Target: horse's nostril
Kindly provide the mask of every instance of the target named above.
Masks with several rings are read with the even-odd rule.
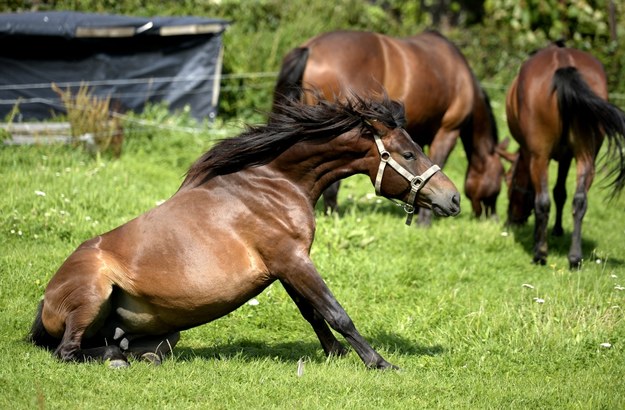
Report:
[[[457,191],[453,196],[452,199],[452,203],[458,207],[460,207],[460,195]]]

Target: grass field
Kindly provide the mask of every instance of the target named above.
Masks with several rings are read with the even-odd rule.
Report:
[[[592,189],[583,232],[584,265],[581,271],[569,271],[567,257],[571,229],[570,202],[565,209],[565,236],[551,239],[547,266],[531,265],[532,225],[508,231],[503,228],[507,201],[504,188],[498,204],[501,221],[477,221],[471,217],[468,201],[463,197],[463,212],[454,219],[436,219],[430,230],[405,226],[402,211],[386,200],[376,198],[366,177],[353,177],[344,182],[340,195],[341,213],[327,218],[318,206],[318,230],[311,256],[330,287],[362,333],[385,358],[403,370],[382,372],[366,370],[354,351],[342,358],[325,358],[313,332],[279,284],[274,284],[257,298],[258,304],[248,304],[218,321],[184,332],[173,357],[156,368],[135,361],[129,369],[114,371],[101,364],[62,364],[46,352],[23,342],[47,282],[64,259],[82,241],[120,225],[175,193],[189,164],[210,146],[213,139],[238,132],[230,126],[199,134],[151,130],[129,131],[122,159],[92,158],[78,149],[56,146],[0,147],[0,210],[0,408],[142,409],[149,408],[220,409],[283,408],[380,409],[457,408],[546,408],[625,409],[625,195],[609,203],[599,181]],[[445,170],[461,189],[466,160],[459,143]],[[502,135],[507,132],[502,116],[498,114]],[[495,108],[501,113],[501,104],[494,98]]]

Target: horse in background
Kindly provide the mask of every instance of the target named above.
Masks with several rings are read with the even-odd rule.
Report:
[[[359,94],[384,93],[404,104],[406,116],[405,128],[415,142],[424,147],[429,145],[429,157],[442,168],[460,136],[466,153],[468,164],[465,181],[465,192],[471,203],[474,216],[479,217],[483,214],[496,218],[496,201],[500,191],[504,168],[495,149],[498,143],[497,128],[488,96],[476,79],[465,58],[456,46],[438,32],[428,31],[415,36],[400,39],[372,32],[337,31],[323,34],[308,40],[301,46],[293,49],[284,57],[274,92],[274,111],[278,111],[277,105],[285,99],[298,98],[312,105],[317,98],[314,93],[306,90],[320,90],[324,98],[331,101],[343,99],[352,92]],[[326,210],[337,210],[338,181],[323,193]],[[419,209],[419,224],[430,225],[431,214],[427,209]]]
[[[595,162],[605,137],[609,142],[606,166],[611,166],[613,194],[622,190],[625,185],[625,113],[608,101],[607,79],[602,64],[590,54],[571,48],[566,48],[561,43],[551,45],[537,52],[524,62],[508,91],[506,101],[506,112],[510,132],[520,147],[518,153],[507,157],[513,161],[509,184],[508,224],[525,224],[533,209],[535,216],[533,262],[544,265],[548,255],[547,228],[551,203],[549,193],[548,169],[550,160],[559,161],[557,178],[553,193],[556,210],[556,216],[552,234],[559,237],[563,234],[562,221],[562,211],[567,196],[565,183],[572,160],[576,160],[576,186],[573,198],[573,228],[571,244],[568,256],[570,268],[580,268],[582,261],[581,237],[582,223],[588,204],[587,195],[595,176]]]

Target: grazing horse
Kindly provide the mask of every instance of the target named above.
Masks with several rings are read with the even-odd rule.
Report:
[[[323,98],[330,100],[341,99],[352,93],[369,95],[373,92],[385,93],[404,104],[406,115],[405,129],[420,146],[429,146],[429,156],[435,164],[443,167],[460,134],[468,162],[464,190],[471,202],[474,215],[478,217],[484,212],[487,216],[496,216],[496,200],[499,194],[504,170],[495,148],[498,142],[497,129],[488,97],[477,81],[464,57],[458,48],[439,33],[428,31],[415,36],[401,39],[370,32],[338,31],[322,34],[307,41],[300,47],[294,48],[284,58],[274,92],[274,105],[286,98],[300,98],[308,103],[314,103],[316,95],[309,92],[302,93],[302,89],[322,90]],[[326,210],[337,210],[338,181],[323,193]],[[419,223],[429,226],[431,217],[430,211],[422,208],[419,214]]]
[[[404,120],[402,104],[387,99],[377,102],[356,98],[342,103],[321,102],[315,105],[305,105],[296,101],[286,102],[266,126],[250,127],[239,136],[219,142],[192,166],[178,191],[166,202],[114,230],[84,242],[65,261],[50,281],[30,333],[30,340],[37,345],[54,349],[54,355],[63,361],[107,360],[115,367],[128,366],[128,356],[159,363],[178,341],[180,331],[206,323],[228,314],[262,291],[275,280],[279,280],[316,333],[326,354],[340,355],[346,352],[329,327],[342,334],[368,367],[383,368],[393,367],[373,349],[356,329],[352,321],[328,288],[309,257],[315,231],[314,206],[324,189],[336,180],[357,173],[369,175],[379,194],[429,208],[442,217],[459,213],[459,194],[453,184],[398,125]]]
[[[537,52],[522,65],[507,94],[506,109],[510,132],[520,146],[520,150],[513,158],[509,191],[508,224],[521,224],[526,222],[533,208],[535,215],[534,246],[533,262],[545,265],[548,252],[547,229],[550,207],[548,167],[551,158],[559,162],[558,176],[553,192],[556,208],[556,216],[552,234],[559,236],[563,234],[562,221],[562,212],[566,197],[566,179],[573,157],[576,161],[577,173],[577,183],[573,199],[573,218],[574,224],[568,260],[571,268],[580,267],[582,259],[581,240],[582,221],[587,208],[587,195],[595,175],[595,161],[606,135],[609,141],[608,155],[616,160],[607,163],[612,169],[614,193],[621,191],[625,183],[625,113],[607,101],[608,94],[606,77],[602,64],[588,53],[554,44]]]

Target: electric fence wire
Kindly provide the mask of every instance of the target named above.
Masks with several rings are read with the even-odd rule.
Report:
[[[209,81],[209,86],[199,87],[191,91],[186,91],[187,96],[213,92],[210,83],[214,80],[214,76],[209,76],[163,77],[140,79],[121,79],[61,82],[55,84],[60,88],[118,86],[168,84],[177,84],[175,83]],[[256,72],[252,73],[222,74],[220,78],[221,82],[220,92],[231,92],[246,89],[253,89],[257,90],[274,88],[278,72]],[[206,132],[206,128],[185,127],[164,125],[116,112],[110,114],[127,122],[142,126],[196,134]],[[44,104],[62,111],[65,107],[60,98],[51,99],[38,97],[24,98],[19,97],[12,99],[6,99],[0,98],[0,105],[10,105],[34,103]],[[118,99],[142,96],[146,99],[165,95],[167,90],[160,91],[149,89],[144,92],[119,92],[111,94],[109,98]],[[20,91],[51,88],[51,83],[33,83],[31,84],[10,84],[0,85],[0,91]],[[490,82],[481,82],[482,87],[488,90],[505,92],[508,87],[504,85]],[[625,94],[619,93],[610,93],[608,97],[612,100],[625,101]],[[242,81],[237,85],[231,85],[235,81]],[[73,107],[79,109],[85,107]]]

